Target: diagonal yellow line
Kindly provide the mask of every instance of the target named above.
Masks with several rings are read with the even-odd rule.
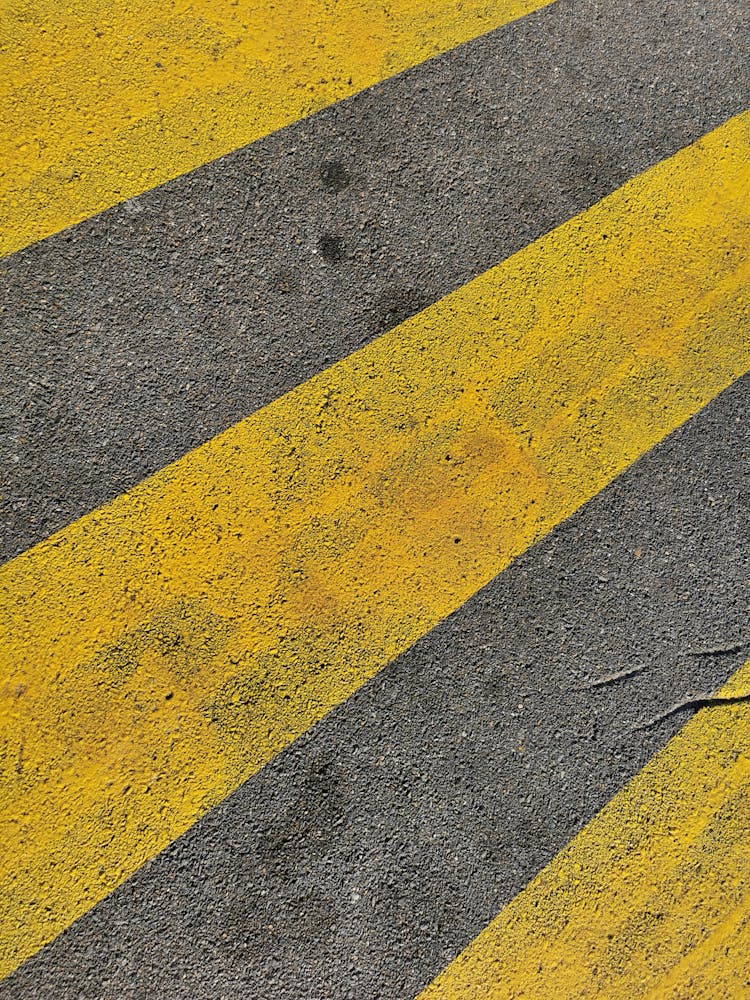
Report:
[[[642,998],[709,1000],[747,996],[750,986],[750,703],[718,704],[701,711],[530,884],[421,995],[419,1000],[543,1000],[553,997],[569,1000],[636,1000]],[[723,694],[750,696],[750,661],[728,683]]]
[[[636,179],[580,216],[125,494],[0,569],[3,662],[0,727],[3,791],[0,818],[0,969],[6,972],[91,906],[287,745],[688,417],[749,368],[750,113],[745,113]]]
[[[147,0],[139,5],[122,0],[76,0],[72,2],[0,0],[0,95],[4,121],[0,149],[0,254],[7,254],[248,143],[452,47],[549,4],[552,0],[466,0],[458,5],[454,0],[310,0]]]

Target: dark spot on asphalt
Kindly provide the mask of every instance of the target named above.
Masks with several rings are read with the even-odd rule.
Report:
[[[343,163],[338,160],[330,160],[322,163],[320,167],[320,176],[325,188],[331,192],[338,193],[346,189],[351,184],[351,177]]]
[[[623,158],[618,155],[616,142],[611,148],[592,142],[578,148],[567,157],[563,168],[564,172],[563,183],[568,192],[577,199],[583,191],[593,193],[596,197],[600,197],[621,186],[628,179],[628,171],[623,164]]]
[[[345,251],[343,241],[341,237],[332,233],[323,233],[320,238],[319,243],[319,248],[322,255],[327,261],[334,262],[339,262],[345,257]]]
[[[347,823],[344,789],[339,766],[324,758],[319,757],[310,762],[299,782],[294,800],[284,809],[276,813],[269,813],[265,827],[260,835],[258,849],[265,862],[286,870],[291,856],[297,856],[301,853],[308,857],[314,856],[327,849]]]
[[[374,308],[373,325],[376,333],[381,333],[391,329],[424,309],[434,301],[434,297],[430,295],[425,291],[411,287],[402,287],[396,286],[389,289],[381,296]]]

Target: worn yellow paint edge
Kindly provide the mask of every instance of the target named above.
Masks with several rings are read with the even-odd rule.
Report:
[[[646,766],[420,995],[419,1000],[537,1000],[550,998],[628,1000],[649,997],[671,1000],[729,1000],[750,994],[750,702],[706,707]],[[750,694],[750,661],[723,688],[723,695]]]
[[[525,250],[0,569],[2,668],[0,692],[0,970],[7,972],[115,887],[277,753],[361,685],[749,367],[750,114],[744,114],[659,165]]]
[[[426,59],[548,4],[552,0],[465,0],[460,5],[451,0],[308,0],[304,4],[290,0],[146,0],[142,2],[79,0],[73,2],[0,0],[0,97],[4,119],[0,148],[0,255],[14,251],[248,143]]]

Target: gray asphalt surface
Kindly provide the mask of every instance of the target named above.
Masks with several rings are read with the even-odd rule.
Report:
[[[689,694],[718,686],[749,654],[750,377],[746,377],[549,536],[0,986],[1,1000],[189,1000],[413,997],[685,722],[685,711],[645,730],[633,728]],[[750,7],[740,0],[560,0],[530,16],[0,262],[0,347],[6,368],[0,386],[1,558],[8,558],[105,501],[517,250],[750,104]],[[633,678],[596,689],[590,681],[626,668],[639,668]],[[732,655],[697,655],[740,642],[748,644]]]
[[[750,435],[750,375],[741,380],[524,556],[104,901],[0,986],[2,1000],[192,1000],[413,997],[667,740],[688,716],[684,711],[647,730],[633,729],[685,696],[719,685],[750,653]],[[630,679],[592,690],[591,680],[628,668],[642,670]],[[700,655],[700,651],[741,642],[746,649],[725,655]]]
[[[750,9],[744,0],[560,0],[551,6],[9,258],[0,264],[1,346],[5,369],[0,390],[1,558],[8,558],[107,500],[582,210],[625,181],[750,105]]]

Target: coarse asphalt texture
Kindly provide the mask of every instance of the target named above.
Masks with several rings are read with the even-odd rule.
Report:
[[[106,501],[542,235],[750,104],[750,10],[744,2],[560,0],[556,3],[0,262],[1,337],[6,370],[0,391],[1,524],[0,557],[9,558]]]
[[[746,376],[644,458],[253,778],[110,896],[0,984],[2,1000],[95,1000],[261,998],[402,998],[416,995],[654,754],[690,715],[682,711],[649,728],[637,728],[689,694],[718,687],[748,656],[747,610],[750,599],[748,505],[750,377]],[[637,671],[632,677],[597,688],[591,682],[624,670]]]
[[[682,711],[645,730],[637,727],[687,695],[716,688],[748,657],[750,378],[745,376],[256,775],[163,853],[0,984],[0,999],[183,1000],[414,997],[658,750],[690,715]],[[743,1],[560,0],[551,6],[1,261],[3,379],[0,400],[4,558],[11,557],[119,493],[516,251],[750,104],[750,9]],[[597,688],[592,681],[626,669],[634,675]]]

